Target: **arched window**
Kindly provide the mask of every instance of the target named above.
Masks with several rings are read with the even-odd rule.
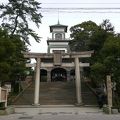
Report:
[[[62,34],[60,33],[56,33],[55,35],[55,39],[58,40],[62,40]]]

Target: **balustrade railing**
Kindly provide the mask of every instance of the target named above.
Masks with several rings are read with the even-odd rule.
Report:
[[[58,39],[51,38],[47,38],[47,40],[70,40],[70,38]]]

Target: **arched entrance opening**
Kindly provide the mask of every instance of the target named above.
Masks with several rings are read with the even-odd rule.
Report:
[[[40,81],[43,82],[47,82],[47,70],[43,69],[41,69],[40,72]]]
[[[58,81],[62,81],[63,82],[67,81],[67,73],[65,69],[61,68],[56,68],[52,70],[51,73],[51,81],[55,81],[53,82]]]
[[[70,72],[71,80],[75,80],[75,69],[72,69]]]

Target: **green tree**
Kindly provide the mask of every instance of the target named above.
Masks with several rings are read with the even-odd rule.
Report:
[[[105,20],[99,25],[91,21],[84,22],[80,24],[74,26],[70,28],[71,32],[71,36],[72,40],[70,44],[70,47],[72,51],[81,51],[94,50],[94,53],[92,57],[90,63],[91,61],[91,71],[89,75],[91,76],[91,78],[95,80],[100,82],[100,79],[102,82],[105,77],[106,71],[107,68],[108,70],[108,66],[104,65],[103,60],[104,62],[103,54],[102,50],[105,42],[106,42],[108,38],[116,36],[114,34],[114,28],[110,22],[108,21],[110,20]],[[89,74],[89,71],[88,72]]]
[[[99,28],[96,23],[95,23],[91,21],[86,21],[88,22],[84,22],[80,24],[74,26],[70,28],[71,34],[70,34],[72,41],[70,43],[70,47],[71,51],[78,51],[89,50],[89,46],[92,35],[95,33],[95,30],[96,32]]]
[[[40,8],[41,10],[40,3],[35,0],[9,0],[4,4],[0,3],[0,11],[1,9],[0,16],[1,21],[0,32],[0,72],[1,76],[0,77],[0,81],[4,82],[5,81],[14,81],[20,78],[20,76],[24,76],[25,74],[26,69],[25,67],[26,59],[24,59],[23,54],[21,51],[28,51],[26,44],[30,44],[29,37],[32,36],[38,43],[40,40],[40,38],[30,26],[30,24],[34,24],[39,28],[41,21],[42,16],[40,12],[39,13]]]
[[[6,81],[12,81],[16,80],[16,75],[19,74],[21,76],[25,75],[24,74],[25,68],[26,70],[25,66],[26,60],[24,58],[23,53],[22,55],[21,51],[27,51],[27,49],[24,42],[20,40],[19,36],[12,36],[12,39],[11,37],[6,30],[4,30],[0,29],[0,59],[1,57],[0,62],[0,80],[3,84]]]
[[[111,75],[114,82],[114,80],[116,81],[117,79],[117,82],[120,81],[119,72],[120,74],[120,37],[114,36],[109,36],[104,43],[103,47],[102,48],[101,50],[100,48],[99,59],[98,58],[96,62],[94,62],[94,63],[91,68],[92,68],[92,71],[94,71],[93,75],[97,75],[96,77],[97,80],[98,78],[97,76],[104,76],[104,80],[106,75]],[[104,66],[105,68],[105,69],[99,68],[101,67],[96,67],[96,63],[98,62],[102,65],[100,66]],[[99,74],[99,69],[101,69],[103,71],[105,72]]]
[[[110,20],[106,19],[107,20],[102,20],[104,21],[100,24],[101,28],[102,28],[107,32],[113,32],[114,34],[114,27],[110,22]]]
[[[8,56],[12,56],[12,54],[13,56],[14,46],[10,40],[8,36],[7,32],[0,29],[0,59],[1,57],[0,62],[0,75],[1,73],[0,77],[0,81],[6,80],[5,81],[9,79],[11,65],[8,63],[7,64]]]
[[[99,62],[97,62],[91,66],[91,77],[93,82],[97,85],[98,85],[105,82],[106,71],[106,67],[101,63]]]
[[[119,33],[115,34],[114,29],[114,28],[110,22],[109,20],[104,20],[99,26],[90,21],[81,23],[81,24],[71,27],[71,36],[73,40],[72,42],[71,40],[71,50],[77,51],[90,50],[94,50],[94,53],[91,58],[91,65],[89,71],[87,71],[90,79],[97,85],[102,84],[106,84],[106,75],[111,75],[112,79],[112,82],[116,82],[116,94],[117,92],[119,97],[120,93],[120,35]],[[83,47],[78,45],[82,42],[80,41],[84,41]],[[83,50],[82,47],[85,48]],[[94,29],[93,27],[94,25]],[[85,40],[84,38],[85,36]]]
[[[29,22],[35,23],[36,26],[39,27],[39,25],[41,22],[41,18],[42,16],[40,12],[39,11],[40,7],[40,3],[34,0],[8,0],[8,3],[6,4],[1,4],[0,6],[1,12],[0,17],[2,20],[2,25],[1,23],[2,28],[6,29],[9,33],[11,36],[12,37],[14,35],[18,35],[16,36],[20,35],[18,36],[27,43],[30,44],[29,37],[30,36],[31,36],[38,42],[40,41],[40,37],[36,34],[34,30],[30,28],[30,26]]]
[[[71,51],[77,51],[90,50],[94,50],[94,51],[99,53],[99,51],[102,47],[104,43],[104,42],[108,36],[113,35],[114,31],[113,32],[114,28],[109,21],[110,20],[104,20],[102,24],[101,22],[101,25],[97,25],[97,24],[91,21],[84,22],[80,24],[74,26],[70,28],[71,34],[70,34],[72,41],[71,40],[70,45]]]
[[[118,83],[117,85],[120,84],[120,37],[118,36],[114,36],[112,37],[108,37],[104,44],[103,48],[101,50],[101,54],[103,63],[106,67],[106,73],[111,75],[113,80],[114,81]]]

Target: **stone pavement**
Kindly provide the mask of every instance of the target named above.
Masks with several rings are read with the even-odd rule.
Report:
[[[120,114],[109,115],[105,114],[99,109],[96,107],[82,107],[66,106],[42,106],[38,107],[19,107],[15,108],[15,114],[8,115],[4,116],[0,116],[0,120],[120,120]]]

